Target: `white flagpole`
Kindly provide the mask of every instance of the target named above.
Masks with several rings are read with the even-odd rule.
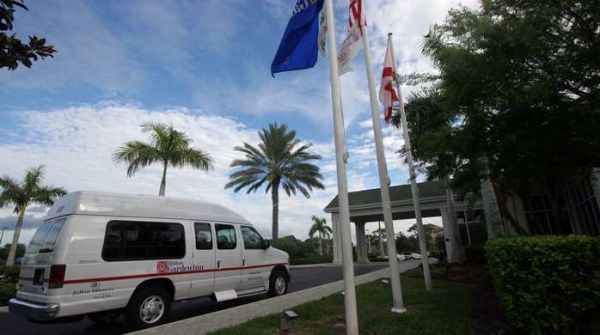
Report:
[[[327,36],[329,48],[330,76],[334,122],[334,128],[336,155],[338,195],[339,207],[339,228],[341,229],[342,243],[343,271],[344,289],[346,332],[349,335],[358,335],[358,324],[354,276],[353,257],[351,239],[349,207],[349,203],[347,189],[346,158],[347,158],[344,139],[345,135],[341,105],[341,92],[338,65],[335,32],[334,10],[332,0],[324,0],[327,28]]]
[[[428,291],[432,291],[432,283],[428,257],[427,252],[424,229],[422,221],[420,206],[419,195],[413,159],[412,155],[410,138],[406,115],[401,91],[401,87],[399,77],[395,78],[400,109],[401,116],[402,130],[405,143],[405,147],[409,169],[412,195],[415,212],[420,251],[422,256],[423,271],[426,289]],[[394,70],[396,70],[396,64],[394,58],[393,44],[391,40],[393,34],[389,33],[388,37],[391,47]],[[394,71],[395,75],[398,76],[398,72]]]
[[[379,113],[379,104],[376,91],[373,70],[368,39],[368,30],[366,26],[363,26],[362,31],[363,48],[364,48],[366,66],[371,108],[371,112],[376,149],[377,161],[384,221],[387,237],[387,246],[393,297],[393,305],[391,311],[395,313],[402,313],[406,312],[403,302],[400,280],[399,267],[395,242],[395,237],[388,185],[389,177],[387,172],[384,148],[383,144]]]

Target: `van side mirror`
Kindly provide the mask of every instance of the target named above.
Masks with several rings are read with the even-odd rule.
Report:
[[[269,241],[265,240],[263,240],[263,244],[262,247],[265,251],[266,250],[270,247],[270,245]]]

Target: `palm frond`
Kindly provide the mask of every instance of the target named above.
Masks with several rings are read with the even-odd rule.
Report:
[[[125,162],[129,163],[127,174],[130,177],[134,175],[139,168],[145,167],[161,159],[160,154],[156,148],[150,145],[140,141],[130,141],[115,151],[113,155],[113,160],[116,162]]]
[[[67,193],[65,189],[59,187],[43,186],[39,186],[31,198],[31,202],[35,202],[47,206],[52,206],[56,198],[63,196]]]

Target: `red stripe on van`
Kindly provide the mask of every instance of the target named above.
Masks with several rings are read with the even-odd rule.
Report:
[[[111,281],[144,278],[158,277],[176,275],[191,274],[195,273],[218,272],[231,271],[274,266],[281,265],[286,265],[289,263],[275,263],[273,264],[266,264],[249,266],[228,268],[216,269],[198,270],[177,272],[144,274],[123,276],[106,277],[94,278],[90,278],[70,280],[65,280],[64,283],[65,285],[70,284],[76,284],[92,282]]]

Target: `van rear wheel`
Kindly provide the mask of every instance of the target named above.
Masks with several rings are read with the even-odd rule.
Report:
[[[270,277],[269,282],[269,288],[268,295],[271,297],[284,295],[288,289],[288,279],[287,275],[284,271],[280,270],[274,270]]]
[[[162,287],[147,287],[139,290],[131,299],[126,309],[125,315],[128,323],[133,329],[140,329],[152,327],[164,323],[170,311],[171,303],[171,297]]]

